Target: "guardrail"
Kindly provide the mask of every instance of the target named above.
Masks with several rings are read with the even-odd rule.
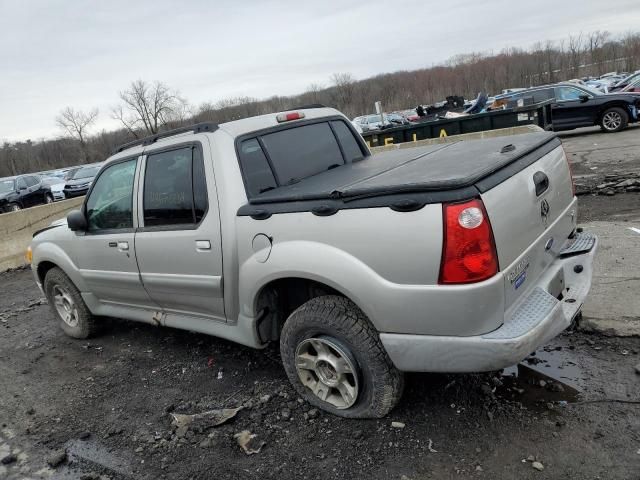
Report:
[[[65,200],[46,205],[39,206],[15,212],[0,214],[0,271],[21,266],[26,263],[24,256],[27,248],[31,241],[34,232],[48,226],[54,221],[66,217],[68,212],[79,207],[83,203],[84,197],[80,197],[72,199]]]
[[[444,137],[527,125],[535,125],[545,130],[550,130],[552,123],[551,106],[552,100],[538,104],[458,117],[458,118],[421,122],[380,130],[365,132],[362,135],[369,147],[377,147],[408,142],[414,142],[427,139]]]

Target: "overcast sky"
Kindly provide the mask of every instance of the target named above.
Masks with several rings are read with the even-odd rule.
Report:
[[[333,72],[349,72],[359,79],[384,72],[424,67],[439,63],[456,54],[477,51],[498,51],[507,46],[528,47],[540,40],[565,38],[570,34],[606,29],[616,34],[640,29],[640,0],[561,0],[450,0],[446,1],[264,0],[119,1],[59,0],[0,0],[0,140],[48,139],[61,133],[55,125],[55,115],[67,105],[82,109],[100,108],[98,128],[111,128],[110,107],[118,102],[118,93],[134,79],[160,80],[177,89],[194,105],[236,96],[264,97],[300,93],[312,82],[327,85]]]

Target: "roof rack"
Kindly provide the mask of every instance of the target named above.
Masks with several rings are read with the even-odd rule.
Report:
[[[146,146],[154,143],[160,139],[173,136],[178,134],[190,132],[196,133],[209,132],[213,132],[218,129],[218,124],[210,122],[204,122],[159,133],[121,145],[114,150],[113,154],[118,153],[138,145]]]

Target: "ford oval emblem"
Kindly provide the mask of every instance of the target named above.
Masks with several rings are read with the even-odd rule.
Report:
[[[547,200],[543,199],[541,203],[541,208],[540,212],[542,220],[545,226],[547,225],[548,217],[550,210],[550,206]]]

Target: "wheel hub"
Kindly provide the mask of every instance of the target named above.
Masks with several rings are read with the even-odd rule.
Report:
[[[68,291],[60,285],[55,285],[53,288],[53,295],[54,305],[58,314],[64,323],[72,327],[76,327],[79,321],[77,308],[73,299]]]
[[[345,409],[351,407],[357,399],[359,391],[358,374],[352,355],[338,342],[328,337],[317,337],[303,340],[296,349],[296,367],[299,378],[303,385],[309,389],[315,396],[339,409]]]

